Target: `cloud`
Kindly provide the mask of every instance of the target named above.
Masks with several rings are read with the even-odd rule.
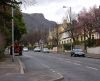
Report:
[[[84,7],[88,9],[89,9],[89,7],[96,5],[98,6],[100,2],[100,0],[36,0],[36,1],[35,5],[31,6],[29,6],[25,9],[26,8],[22,8],[22,11],[26,13],[43,13],[45,17],[46,18],[50,20],[51,20],[55,21],[59,23],[62,22],[62,18],[65,17],[66,13],[67,12],[69,7],[72,7],[72,11],[76,13],[79,13]],[[63,8],[63,6],[66,6],[66,8]]]

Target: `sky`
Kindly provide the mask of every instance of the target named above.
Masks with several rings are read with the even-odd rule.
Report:
[[[89,9],[89,8],[94,6],[95,5],[98,7],[100,4],[100,0],[29,0],[30,2],[34,4],[34,5],[29,6],[25,7],[21,6],[21,8],[22,12],[31,14],[34,13],[43,13],[45,18],[51,21],[54,21],[58,23],[62,23],[63,19],[66,19],[66,15],[69,9],[70,6],[71,8],[71,10],[72,12],[77,14],[78,13],[84,8]],[[65,9],[64,7],[65,5]]]

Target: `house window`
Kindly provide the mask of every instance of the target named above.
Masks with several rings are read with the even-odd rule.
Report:
[[[57,43],[60,44],[60,42]]]
[[[92,39],[94,39],[94,35],[92,35]]]
[[[66,42],[67,41],[64,41],[64,45]]]
[[[68,44],[68,39],[67,42]]]
[[[81,41],[83,41],[83,37],[81,35]]]
[[[71,40],[70,38],[70,42],[73,42]]]
[[[62,43],[63,45],[63,40]]]
[[[78,36],[77,39],[78,41]]]

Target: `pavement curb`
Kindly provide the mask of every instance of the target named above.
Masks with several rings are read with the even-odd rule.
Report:
[[[99,59],[100,59],[100,54],[86,54],[87,59],[88,58]]]
[[[24,68],[25,70],[25,66],[19,58],[17,57],[19,63],[20,73],[23,74],[25,73]]]
[[[99,59],[100,59],[100,57],[97,57],[87,56],[87,58]]]
[[[51,81],[60,81],[64,79],[64,76],[60,73],[57,72],[52,69],[49,69],[58,76],[57,77],[57,78]]]
[[[24,72],[25,68],[25,66],[19,57],[17,57],[17,58],[19,65],[20,70],[20,74],[25,74],[25,70]],[[61,74],[57,72],[52,72],[55,73],[57,76],[58,77],[52,80],[49,81],[60,81],[64,79],[64,76]]]
[[[57,73],[60,77],[52,81],[60,81],[64,79],[64,76],[59,73]]]

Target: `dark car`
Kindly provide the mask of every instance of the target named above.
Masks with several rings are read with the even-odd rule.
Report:
[[[17,55],[22,55],[23,46],[19,45],[14,45],[14,54]],[[12,46],[10,46],[10,55],[12,55]]]
[[[77,57],[75,56],[81,56],[85,57],[85,53],[82,49],[78,48],[76,48],[71,51],[71,56]]]

